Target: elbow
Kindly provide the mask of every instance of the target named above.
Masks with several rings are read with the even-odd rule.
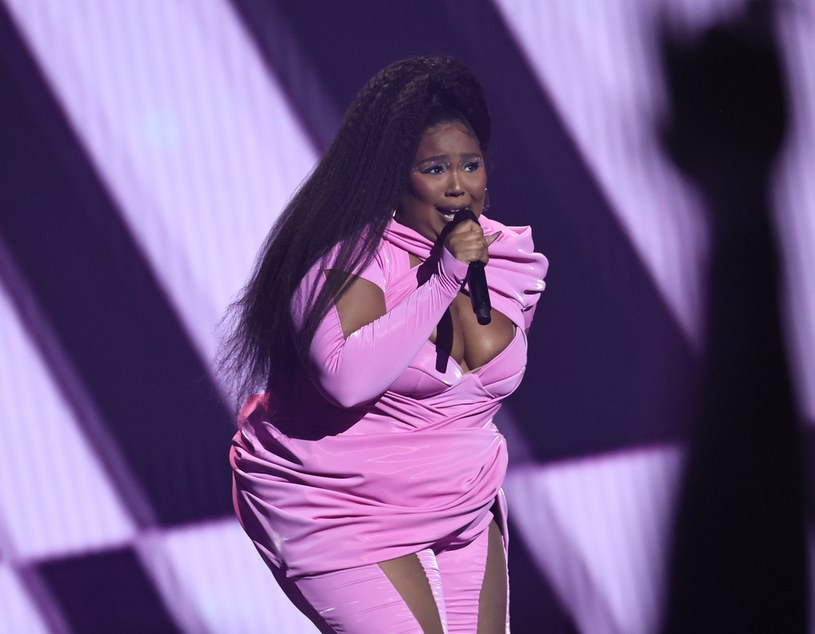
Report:
[[[355,394],[341,394],[339,395],[333,396],[333,400],[342,408],[349,409],[363,405],[372,399],[363,398]]]
[[[358,384],[340,384],[334,381],[320,381],[320,390],[327,399],[334,404],[344,409],[350,409],[364,405],[375,399],[379,394],[373,395],[360,390]]]
[[[320,364],[314,363],[311,368],[311,379],[317,390],[329,403],[344,409],[354,408],[369,402],[380,394],[370,394],[370,389],[364,389],[369,383],[358,373],[353,373],[350,377],[347,372],[339,372],[329,364],[324,363]]]

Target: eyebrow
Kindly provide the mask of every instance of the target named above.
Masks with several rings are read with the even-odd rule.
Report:
[[[420,164],[428,162],[435,161],[449,160],[449,155],[436,155],[419,160],[416,164]],[[465,153],[460,156],[463,158],[483,158],[482,153]]]

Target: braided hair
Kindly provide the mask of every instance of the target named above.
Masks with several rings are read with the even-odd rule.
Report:
[[[409,174],[422,133],[438,121],[438,110],[459,112],[479,140],[482,152],[486,152],[490,136],[490,119],[482,87],[470,71],[454,58],[422,56],[402,60],[388,65],[367,82],[347,110],[337,134],[320,161],[281,214],[263,243],[250,278],[235,302],[229,306],[221,326],[227,330],[219,352],[218,367],[240,402],[255,390],[290,380],[300,371],[320,321],[347,286],[348,277],[328,276],[318,293],[314,289],[302,327],[295,332],[290,313],[291,299],[307,272],[336,246],[340,246],[330,268],[352,274],[361,271],[372,261],[381,238],[406,189]]]

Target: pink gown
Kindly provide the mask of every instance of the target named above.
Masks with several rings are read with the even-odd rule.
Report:
[[[482,532],[492,518],[495,502],[506,534],[506,513],[501,486],[507,466],[506,442],[492,421],[502,401],[518,387],[526,366],[526,336],[547,268],[547,258],[534,252],[530,228],[507,227],[481,216],[485,234],[504,231],[490,247],[490,260],[486,268],[492,307],[515,323],[515,334],[509,345],[486,365],[467,373],[453,359],[442,356],[428,338],[462,286],[467,267],[442,248],[439,257],[431,254],[432,244],[414,231],[394,221],[387,228],[372,264],[359,275],[381,287],[388,313],[344,339],[337,311],[332,307],[319,326],[311,350],[309,379],[290,392],[255,395],[243,408],[230,454],[234,475],[234,506],[242,525],[267,563],[292,579],[379,562],[417,552],[453,535],[463,541]],[[316,266],[304,281],[291,306],[295,324],[299,325],[307,299],[302,291],[327,266]],[[428,261],[411,270],[409,252]]]

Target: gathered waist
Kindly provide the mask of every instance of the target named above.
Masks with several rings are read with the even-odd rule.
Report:
[[[389,442],[362,442],[366,438],[355,436],[333,439],[341,442],[297,441],[271,433],[262,443],[250,430],[244,429],[235,436],[230,457],[234,473],[236,513],[265,557],[292,577],[386,560],[416,552],[449,536],[482,530],[491,518],[490,510],[499,494],[508,463],[504,438],[497,432],[441,432],[441,437],[423,433],[383,434],[377,439]],[[409,438],[422,440],[418,443],[403,442]]]

